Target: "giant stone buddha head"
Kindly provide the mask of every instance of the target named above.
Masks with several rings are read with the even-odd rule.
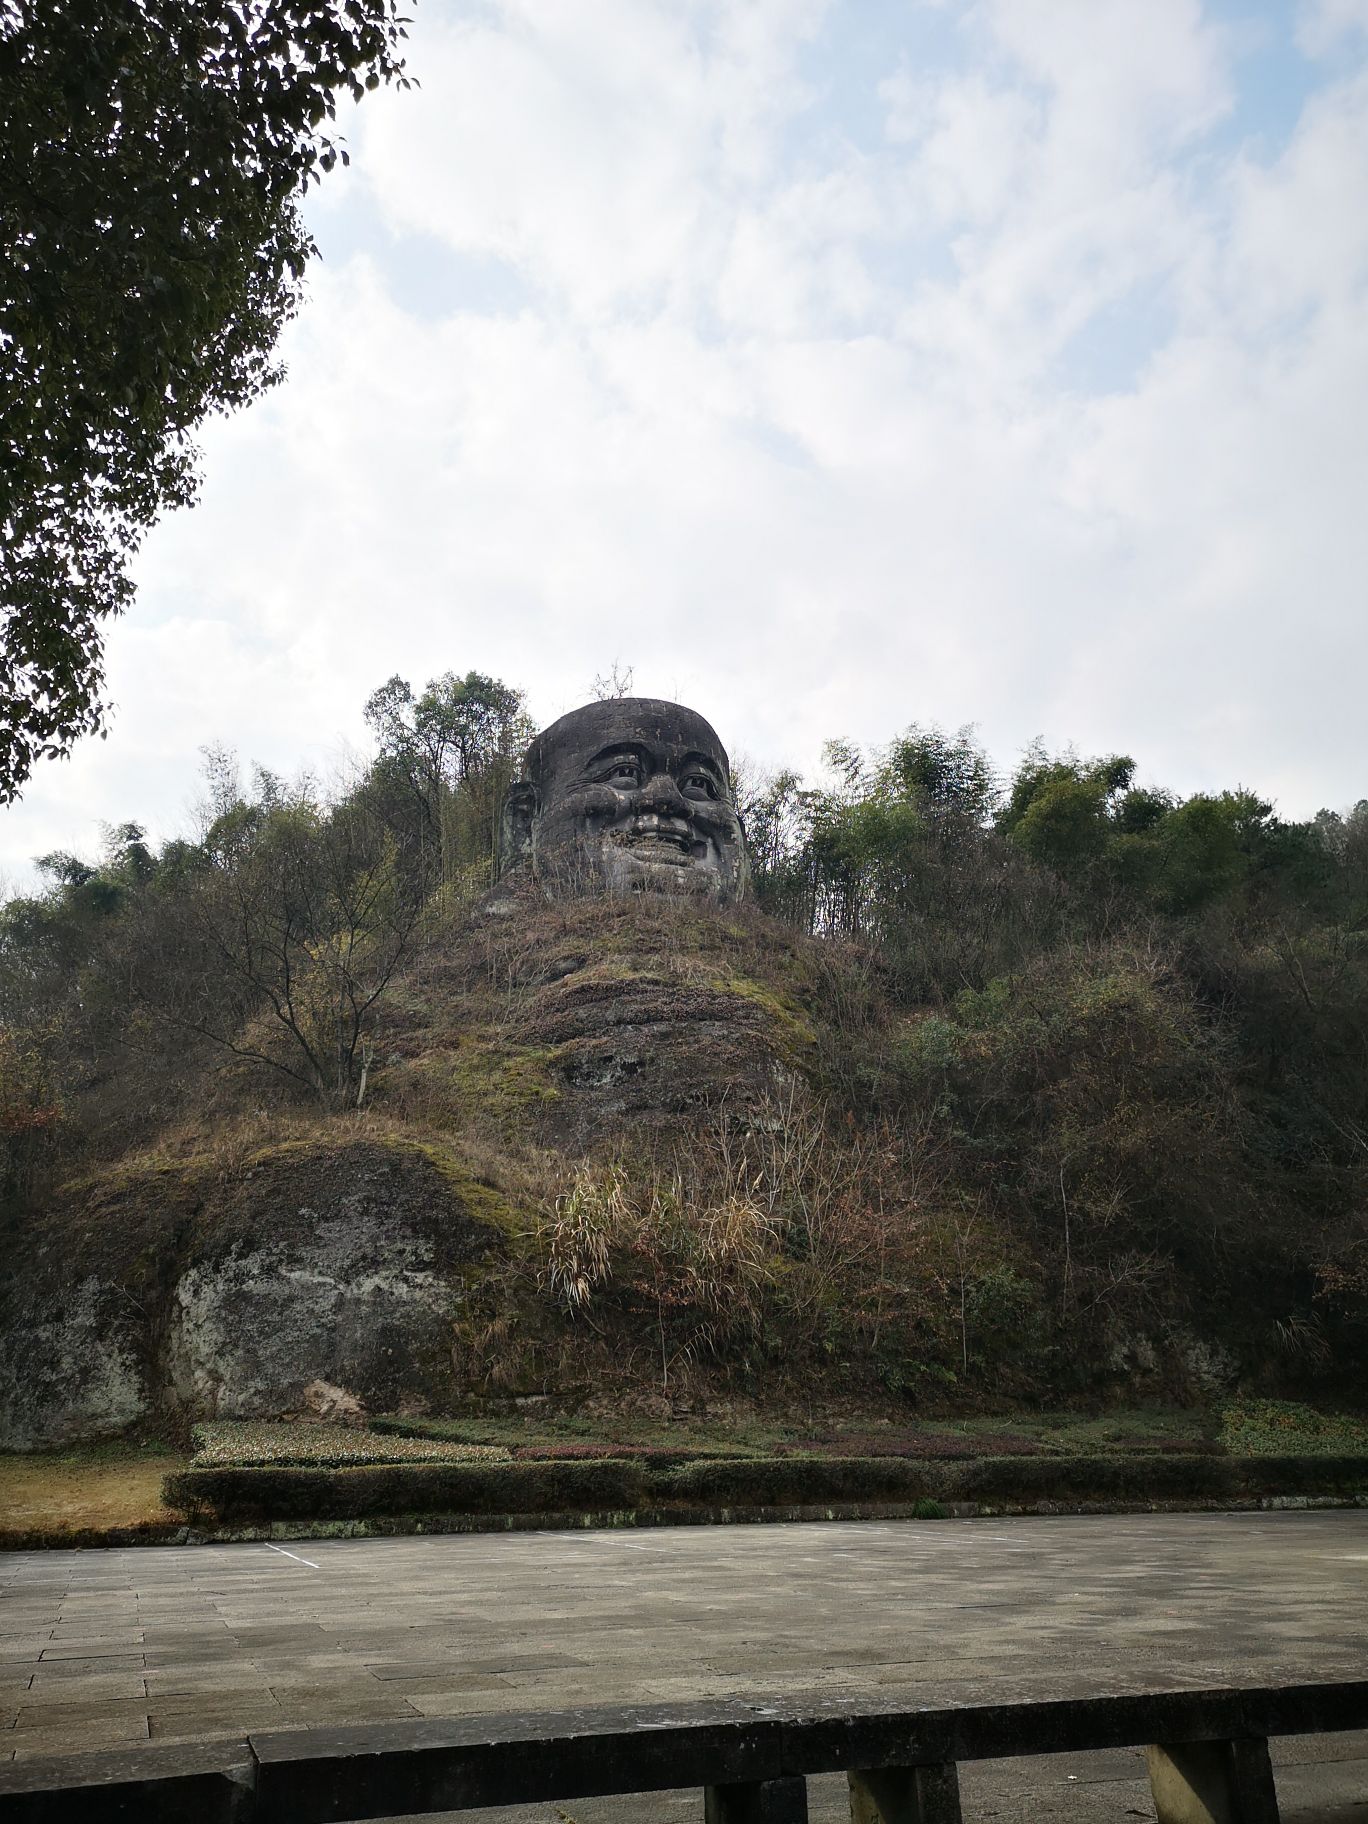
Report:
[[[706,719],[682,705],[650,698],[619,698],[595,702],[561,717],[534,739],[527,753],[524,778],[510,790],[502,824],[501,872],[525,863],[547,891],[602,890],[622,894],[643,890],[704,895],[726,902],[738,898],[744,887],[745,858],[742,828],[732,801],[728,756]]]

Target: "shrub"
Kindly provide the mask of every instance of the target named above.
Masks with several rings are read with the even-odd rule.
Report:
[[[727,1457],[729,1453],[716,1450],[614,1443],[565,1442],[514,1446],[512,1454],[517,1461],[589,1461],[612,1460],[638,1461],[656,1468],[668,1468],[681,1463],[716,1460]]]
[[[955,1466],[952,1473],[954,1497],[967,1501],[1098,1500],[1138,1500],[1187,1498],[1232,1498],[1240,1492],[1239,1477],[1229,1458],[1127,1455],[1028,1459],[993,1457]]]
[[[340,1468],[258,1467],[193,1468],[167,1478],[163,1493],[168,1505],[234,1522],[273,1519],[346,1519],[405,1514],[509,1514],[622,1511],[675,1505],[740,1508],[893,1502],[910,1506],[918,1518],[942,1517],[950,1501],[1020,1504],[1087,1501],[1216,1500],[1278,1496],[1352,1495],[1368,1491],[1368,1457],[1217,1458],[1192,1456],[995,1457],[969,1462],[918,1462],[898,1457],[694,1460],[669,1467],[620,1458],[558,1459],[483,1465],[413,1464]]]
[[[512,1454],[516,1461],[564,1461],[642,1460],[651,1454],[641,1446],[600,1444],[585,1442],[569,1442],[557,1444],[515,1446]]]
[[[1313,1452],[1305,1455],[1289,1456],[1259,1455],[1229,1459],[1238,1466],[1246,1492],[1254,1496],[1353,1495],[1368,1493],[1368,1455],[1332,1455]]]
[[[778,1446],[777,1455],[920,1459],[930,1461],[1014,1455],[1033,1456],[1047,1454],[1045,1446],[1037,1440],[1013,1434],[967,1435],[944,1434],[876,1435],[856,1435],[816,1440],[799,1440]]]
[[[714,1505],[818,1505],[830,1502],[863,1501],[905,1501],[938,1492],[936,1471],[900,1458],[787,1458],[777,1459],[729,1460],[684,1464],[654,1478],[662,1499]]]
[[[1246,1455],[1305,1456],[1311,1454],[1350,1456],[1368,1453],[1368,1421],[1342,1414],[1321,1413],[1301,1404],[1287,1401],[1246,1399],[1226,1408],[1222,1414],[1222,1438],[1231,1451]]]
[[[381,1515],[443,1513],[470,1514],[523,1513],[632,1509],[644,1503],[647,1482],[639,1465],[614,1460],[586,1463],[425,1464],[340,1468],[252,1468],[190,1469],[167,1478],[162,1491],[167,1504],[187,1511],[211,1513],[226,1521],[252,1522],[269,1519],[354,1519]]]
[[[1083,1457],[1027,1460],[995,1458],[954,1466],[950,1485],[954,1498],[969,1501],[1167,1500],[1184,1499],[1214,1500],[1305,1495],[1349,1495],[1368,1490],[1368,1457],[1218,1457],[1194,1453],[1186,1455]]]
[[[342,1467],[350,1465],[434,1462],[507,1462],[510,1453],[505,1448],[400,1434],[392,1436],[378,1435],[377,1429],[308,1422],[214,1421],[193,1426],[194,1467]]]
[[[385,1436],[418,1439],[436,1439],[450,1442],[483,1444],[489,1440],[490,1425],[479,1418],[405,1418],[389,1415],[379,1415],[368,1420],[369,1430]]]

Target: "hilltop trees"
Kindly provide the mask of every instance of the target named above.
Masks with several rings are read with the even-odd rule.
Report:
[[[360,776],[329,793],[308,777],[289,782],[258,766],[245,789],[235,754],[220,747],[205,750],[206,797],[198,835],[154,848],[136,823],[109,828],[99,861],[57,852],[39,862],[47,886],[0,909],[0,1132],[7,1120],[32,1154],[37,1110],[49,1110],[43,1140],[72,1092],[94,1090],[119,1120],[142,1120],[162,1093],[174,1100],[187,1059],[229,1054],[331,1110],[364,1100],[377,1008],[439,887],[460,899],[489,883],[495,818],[505,784],[530,733],[518,690],[473,672],[439,677],[418,694],[395,677],[366,706],[381,751]]]
[[[38,758],[64,754],[76,738],[101,726],[103,623],[131,600],[127,560],[161,512],[192,500],[196,484],[193,430],[210,412],[241,407],[282,376],[270,357],[283,325],[298,308],[312,243],[299,213],[300,193],[345,154],[329,135],[338,97],[404,78],[397,54],[405,23],[391,0],[0,0],[0,351],[5,426],[0,437],[0,804],[17,794]]]
[[[121,973],[130,1001],[155,1019],[169,1022],[279,1074],[309,1090],[326,1110],[364,1100],[371,1014],[407,948],[422,901],[398,865],[394,838],[366,807],[349,802],[328,806],[308,784],[235,802],[217,816],[205,836],[196,867],[175,872],[130,930]]]
[[[488,885],[502,799],[534,728],[523,710],[523,693],[473,670],[462,677],[450,672],[430,681],[419,695],[397,674],[371,695],[363,712],[378,741],[379,754],[363,793],[391,823],[426,887],[467,877]]]

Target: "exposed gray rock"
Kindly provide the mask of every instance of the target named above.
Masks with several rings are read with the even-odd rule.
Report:
[[[450,1320],[461,1293],[434,1271],[432,1241],[401,1229],[372,1207],[318,1223],[291,1241],[234,1247],[225,1258],[192,1266],[177,1282],[172,1300],[167,1352],[167,1380],[172,1398],[196,1416],[243,1418],[299,1409],[310,1404],[308,1389],[326,1383],[341,1403],[386,1408],[441,1381],[449,1350]]]
[[[441,1402],[455,1391],[451,1328],[485,1259],[503,1247],[496,1196],[409,1145],[361,1143],[285,1147],[258,1155],[231,1175],[149,1169],[73,1193],[23,1234],[0,1303],[0,1448],[30,1449],[117,1433],[150,1418],[268,1417],[300,1409],[339,1414]]]
[[[34,1299],[21,1308],[20,1319],[0,1332],[0,1448],[33,1449],[119,1433],[146,1416],[149,1402],[135,1324],[138,1314],[117,1287],[89,1276],[47,1300]]]

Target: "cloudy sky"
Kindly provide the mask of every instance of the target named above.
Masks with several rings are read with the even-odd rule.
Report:
[[[289,380],[243,416],[208,427],[202,505],[158,527],[139,560],[140,604],[109,638],[112,733],[38,775],[21,807],[0,814],[0,866],[14,881],[44,848],[96,849],[99,820],[139,819],[161,838],[183,826],[203,742],[217,739],[276,769],[327,768],[366,743],[360,706],[382,680],[477,668],[524,687],[540,721],[584,701],[612,662],[634,667],[637,692],[683,698],[710,715],[735,753],[810,768],[828,735],[882,741],[912,720],[974,724],[1004,766],[1032,739],[1137,755],[1143,775],[1186,792],[1248,782],[1296,816],[1368,795],[1364,699],[1368,668],[1368,0],[418,0],[408,58],[421,90],[372,96],[345,123],[353,158],[309,203],[323,258],[285,348]]]

